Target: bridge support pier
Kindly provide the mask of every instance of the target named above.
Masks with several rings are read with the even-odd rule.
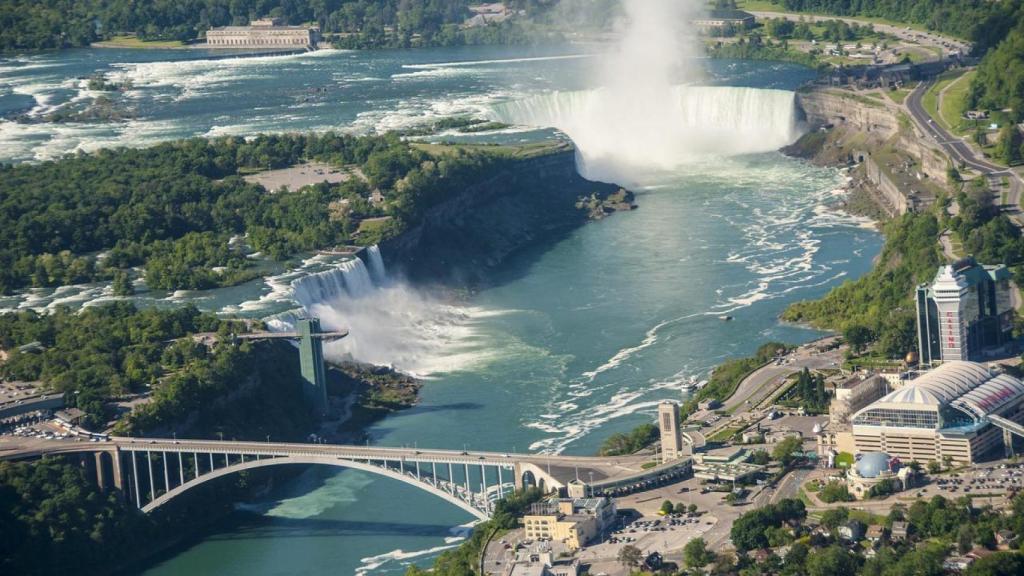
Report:
[[[162,452],[162,462],[164,474],[165,486],[165,492],[170,492],[169,479],[169,475],[167,457],[167,452]]]
[[[107,483],[105,470],[103,464],[103,452],[96,452],[94,455],[94,461],[95,465],[97,486],[101,492],[107,492]]]
[[[1009,430],[1004,428],[1002,429],[1004,446],[1004,452],[1006,459],[1014,456],[1013,440],[1013,436]]]
[[[155,491],[155,486],[153,473],[151,453],[147,449],[146,454],[146,460],[148,469],[149,485],[150,497],[150,501],[155,500],[156,496]]]
[[[112,457],[112,466],[113,482],[115,489],[123,493],[124,493],[124,478],[122,469],[121,454],[119,450],[115,449],[111,455]]]
[[[141,495],[139,483],[139,476],[137,468],[137,463],[136,452],[132,450],[132,466],[133,472],[132,476],[134,484],[134,488],[136,504],[138,508],[142,509],[141,499]]]

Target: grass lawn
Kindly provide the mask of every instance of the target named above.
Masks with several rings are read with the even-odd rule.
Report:
[[[180,41],[144,41],[134,36],[126,35],[121,36],[115,36],[108,40],[97,43],[102,46],[126,48],[147,48],[151,49],[172,48],[179,48],[185,45]]]
[[[949,84],[939,103],[939,114],[941,122],[947,129],[964,136],[971,127],[971,122],[964,119],[962,113],[965,108],[965,103],[971,82],[977,71],[972,70],[964,74]]]
[[[951,84],[961,76],[964,72],[957,70],[946,72],[939,76],[939,80],[925,93],[922,99],[923,106],[930,116],[937,121],[942,123],[942,119],[939,109],[939,101],[938,94]],[[944,126],[948,129],[950,127]]]
[[[916,82],[912,82],[897,90],[886,91],[887,96],[896,103],[903,104],[907,96],[917,87],[918,83]]]
[[[727,427],[717,432],[706,440],[712,442],[724,442],[732,438],[736,434],[744,429],[743,427]]]

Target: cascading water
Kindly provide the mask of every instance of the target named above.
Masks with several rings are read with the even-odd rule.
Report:
[[[326,329],[347,329],[351,333],[345,339],[325,345],[325,354],[333,360],[351,360],[380,365],[388,365],[419,376],[428,376],[433,373],[460,369],[471,358],[475,344],[471,343],[473,310],[446,304],[416,290],[404,282],[390,277],[378,248],[374,245],[365,250],[366,263],[360,257],[344,261],[334,268],[297,278],[290,283],[291,298],[302,308],[268,317],[266,321],[271,330],[291,331],[297,318],[306,315],[318,317]]]
[[[493,119],[511,124],[556,128],[567,134],[577,146],[581,173],[590,178],[630,180],[629,173],[632,169],[649,169],[670,170],[700,158],[772,151],[791,143],[800,135],[793,92],[781,90],[717,86],[674,86],[664,94],[638,94],[631,105],[624,106],[614,91],[605,88],[583,91],[553,93],[498,105],[492,112]]]

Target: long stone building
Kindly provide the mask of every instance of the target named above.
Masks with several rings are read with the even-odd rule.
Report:
[[[292,49],[296,50],[317,48],[320,38],[319,29],[315,27],[282,25],[279,19],[253,20],[249,26],[227,26],[208,30],[206,34],[206,45],[211,48],[226,49]]]

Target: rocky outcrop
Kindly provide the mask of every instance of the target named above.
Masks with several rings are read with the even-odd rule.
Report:
[[[460,191],[444,202],[430,209],[416,226],[396,237],[381,243],[381,251],[389,266],[398,267],[410,280],[460,286],[477,284],[487,279],[489,272],[516,252],[554,238],[583,224],[591,217],[603,216],[611,211],[632,208],[632,195],[615,185],[588,181],[577,174],[574,150],[563,150],[538,157],[506,162],[502,169],[483,181]]]

